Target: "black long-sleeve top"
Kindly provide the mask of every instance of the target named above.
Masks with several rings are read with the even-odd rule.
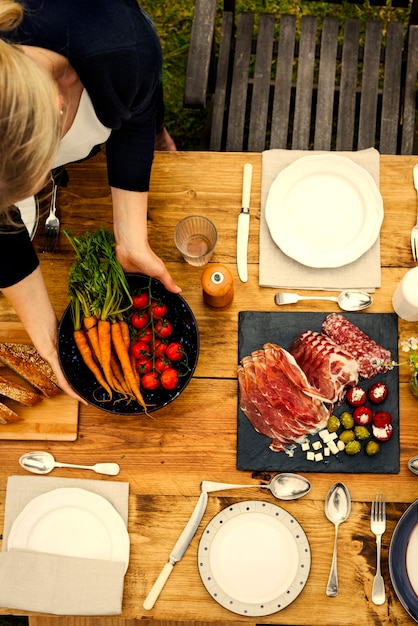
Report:
[[[7,41],[49,49],[66,57],[79,76],[90,97],[97,116],[102,124],[112,130],[106,145],[106,151],[109,185],[132,191],[148,191],[155,143],[156,126],[162,123],[162,106],[161,83],[162,60],[161,49],[155,29],[147,15],[139,8],[136,0],[24,0],[25,17],[17,29],[7,33]],[[31,273],[38,264],[27,233],[15,234],[0,231],[0,288],[12,285]]]

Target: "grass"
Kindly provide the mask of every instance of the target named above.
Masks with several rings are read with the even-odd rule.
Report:
[[[206,111],[183,109],[184,76],[186,72],[187,56],[194,6],[193,0],[139,0],[140,4],[153,19],[160,37],[164,56],[164,65],[163,78],[166,108],[166,125],[181,150],[198,150],[206,118]],[[318,2],[313,3],[297,0],[250,0],[236,0],[237,10],[250,10],[256,13],[263,12],[279,12],[300,15],[302,10],[320,16],[327,12],[341,13],[341,6]],[[351,4],[344,8],[342,15],[346,17],[357,17],[360,11],[364,17],[386,20],[390,18],[402,21],[405,17],[405,11],[388,7],[370,7],[367,2],[363,6]],[[218,6],[222,7],[222,1],[218,0]]]

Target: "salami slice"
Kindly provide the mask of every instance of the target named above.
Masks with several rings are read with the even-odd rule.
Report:
[[[323,332],[353,356],[356,360],[359,366],[359,374],[362,378],[369,379],[373,378],[377,374],[387,372],[392,366],[392,357],[391,352],[378,344],[340,313],[332,313],[327,316],[322,325]]]

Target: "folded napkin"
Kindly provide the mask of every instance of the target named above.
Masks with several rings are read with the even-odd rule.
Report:
[[[265,217],[265,208],[269,190],[272,183],[280,172],[299,158],[313,154],[313,151],[286,150],[275,149],[262,152],[262,179],[261,202],[259,284],[266,287],[305,289],[327,289],[338,290],[348,288],[358,288],[371,291],[381,286],[380,237],[368,251],[355,261],[342,267],[334,268],[311,268],[301,264],[284,254],[271,238],[269,230]],[[373,148],[354,152],[339,152],[331,153],[351,159],[370,173],[378,187],[380,170],[379,153]],[[321,154],[319,150],[315,154]]]
[[[8,537],[14,521],[27,504],[36,497],[47,492],[63,487],[80,488],[93,492],[104,497],[116,508],[127,526],[129,483],[92,480],[26,476],[11,476],[8,480],[7,487],[2,551],[0,555],[0,606],[21,610],[60,615],[113,615],[120,614],[122,610],[123,587],[126,563],[63,556],[25,550],[7,550]]]

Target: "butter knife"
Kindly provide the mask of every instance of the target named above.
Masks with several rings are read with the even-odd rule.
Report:
[[[242,197],[242,207],[241,212],[238,218],[237,241],[237,265],[239,278],[243,282],[247,282],[248,278],[247,258],[248,252],[248,244],[250,217],[250,201],[253,165],[247,162],[244,166]]]
[[[202,491],[194,510],[187,524],[178,539],[166,563],[147,596],[143,604],[144,610],[151,610],[159,596],[173,569],[176,562],[180,561],[195,534],[196,531],[205,512],[208,499],[208,492]]]

